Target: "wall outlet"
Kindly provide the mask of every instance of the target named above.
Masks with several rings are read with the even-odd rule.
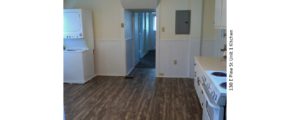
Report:
[[[177,60],[174,60],[173,63],[175,66],[177,64]]]
[[[159,76],[164,76],[164,73],[159,73]]]

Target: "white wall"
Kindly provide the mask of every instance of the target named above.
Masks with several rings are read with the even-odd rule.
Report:
[[[134,50],[135,54],[134,52],[135,56],[134,54],[135,58],[134,56],[135,60],[134,58],[135,63],[138,63],[140,59],[139,44],[139,33],[138,28],[139,30],[139,26],[138,22],[139,24],[138,20],[139,16],[138,18],[138,13],[136,12],[133,13],[134,21],[134,35],[133,33],[134,37],[133,36],[134,44]]]
[[[201,29],[202,21],[201,23],[202,11],[202,0],[161,0],[156,10],[158,24],[156,35],[156,53],[158,57],[156,59],[156,68],[157,76],[162,77],[157,73],[163,73],[165,77],[192,77],[193,69],[193,57],[200,54]],[[96,69],[98,75],[110,75],[123,76],[127,74],[126,57],[126,51],[131,50],[126,48],[126,44],[131,43],[125,40],[125,32],[121,25],[124,21],[124,10],[119,0],[84,0],[80,1],[76,0],[64,0],[64,8],[84,8],[93,11],[94,26],[96,54]],[[175,10],[186,10],[191,9],[191,31],[189,35],[175,35]],[[162,27],[166,28],[164,32],[160,31]],[[174,60],[177,60],[177,65],[173,64]]]
[[[190,50],[188,46],[189,42],[189,40],[161,40],[160,43],[160,56],[161,60],[159,63],[160,67],[159,71],[164,74],[162,77],[178,77],[185,78],[189,77],[189,58]],[[174,64],[175,59],[177,62],[177,64]]]
[[[204,0],[203,7],[203,21],[202,34],[201,51],[201,55],[204,56],[214,56],[215,54],[215,36],[214,19],[215,0]]]
[[[139,45],[140,49],[138,50],[140,50],[140,54],[141,58],[146,54],[145,37],[145,14],[142,12],[138,13],[139,16],[138,20],[139,24],[138,22],[139,26],[139,32],[138,30],[139,34]]]
[[[160,31],[162,27],[163,28],[166,30],[164,32],[160,32],[160,40],[189,40],[190,36],[191,35],[176,35],[175,32],[175,14],[176,10],[190,10],[191,8],[189,0],[161,0],[159,6],[158,6],[160,10],[159,13],[160,14],[159,21]]]
[[[126,48],[126,74],[129,74],[133,69],[136,63],[135,64],[135,59],[134,55],[135,53],[134,48],[133,33],[132,28],[133,20],[132,22],[133,13],[131,11],[125,10],[124,15],[124,30],[125,34]]]
[[[146,54],[150,49],[150,39],[149,32],[150,34],[149,27],[149,12],[144,11],[140,11],[135,13],[138,13],[136,14],[135,15],[136,23],[134,23],[138,26],[135,26],[135,33],[138,33],[134,39],[136,38],[138,44],[140,49],[136,51],[139,51],[140,58],[144,57]],[[136,19],[136,15],[138,16]]]
[[[156,44],[155,46],[156,42],[156,33],[153,29],[154,17],[155,15],[151,13],[150,12],[149,19],[149,50],[155,50],[156,46],[155,48]]]
[[[201,38],[202,22],[202,14],[203,4],[203,0],[191,0],[190,3],[193,12],[191,12],[191,35],[189,43],[190,41],[189,47],[190,45],[190,50],[189,67],[190,65],[189,72],[189,77],[192,78],[194,77],[194,56],[200,56],[200,45],[202,37]]]
[[[96,62],[97,62],[97,71],[98,75],[115,76],[124,76],[126,75],[125,52],[125,45],[124,41],[118,40],[98,40],[96,46],[97,44],[97,51],[96,49],[97,58],[98,58]]]
[[[225,44],[225,42],[223,39],[223,31],[221,30],[215,29],[214,23],[215,11],[215,0],[204,0],[203,9],[203,19],[202,36],[202,40],[201,47],[202,47],[201,51],[201,55],[204,56],[221,56],[222,54],[223,53],[219,50],[223,48],[223,44]]]
[[[202,0],[166,0],[160,1],[157,11],[158,31],[156,32],[157,44],[157,59],[156,57],[157,63],[157,77],[191,77],[193,72],[193,56],[199,55],[200,44],[201,34]],[[175,10],[191,10],[191,27],[190,34],[186,35],[175,35]],[[161,31],[163,27],[166,31]],[[177,64],[174,64],[175,59],[177,62]]]
[[[145,33],[145,42],[144,47],[145,45],[145,51],[144,49],[145,53],[146,56],[146,54],[150,49],[150,45],[149,42],[150,44],[150,40],[149,31],[150,33],[149,26],[150,26],[149,21],[149,16],[150,18],[149,14],[150,16],[149,12],[145,12],[145,29],[144,27]]]

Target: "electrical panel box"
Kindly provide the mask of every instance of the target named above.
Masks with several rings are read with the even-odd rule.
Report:
[[[190,21],[191,15],[190,17],[191,11],[189,10],[177,10],[176,12],[175,27],[175,33],[178,34],[190,34]]]

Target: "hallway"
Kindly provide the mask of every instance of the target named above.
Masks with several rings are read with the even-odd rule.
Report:
[[[155,69],[155,50],[151,50],[145,55],[144,56],[135,67],[126,77],[126,78],[131,79],[136,76],[138,76],[138,74],[137,73],[144,70],[152,71],[148,74],[147,75],[152,77],[156,77],[155,72],[156,74]]]
[[[152,50],[148,51],[148,52],[140,61],[135,67],[136,68],[155,68],[155,59],[156,61],[155,56],[155,50]]]

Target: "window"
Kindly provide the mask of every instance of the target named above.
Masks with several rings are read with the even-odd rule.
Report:
[[[154,16],[153,21],[153,30],[156,31],[156,16]]]

